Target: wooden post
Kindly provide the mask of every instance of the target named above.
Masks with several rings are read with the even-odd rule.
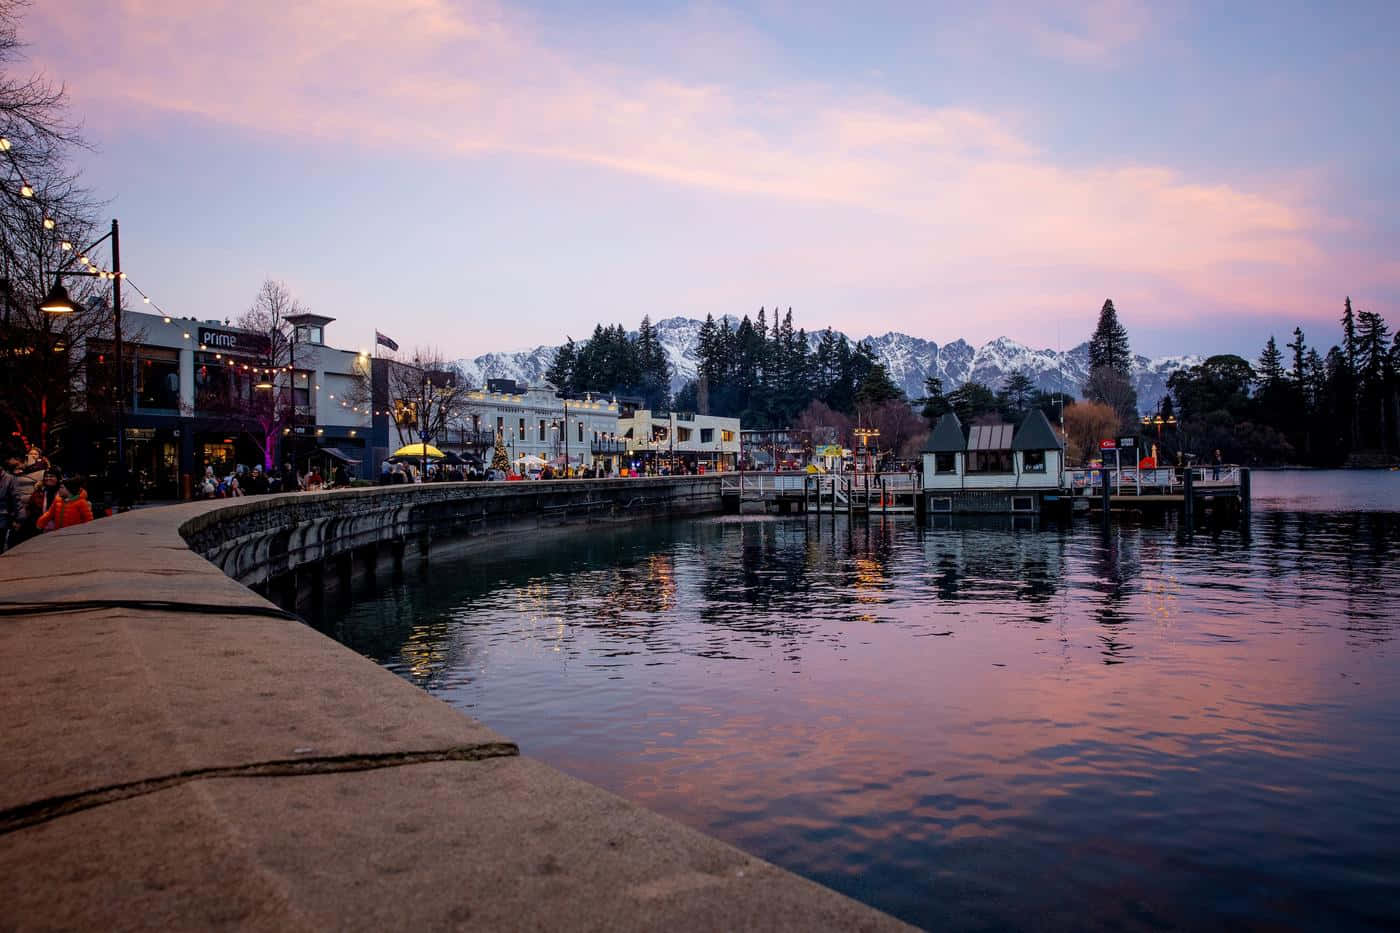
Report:
[[[1249,468],[1239,467],[1239,496],[1242,526],[1248,529],[1251,509],[1251,472]]]
[[[1193,534],[1194,528],[1194,470],[1188,465],[1184,472],[1183,524],[1187,535]]]
[[[1112,490],[1111,486],[1110,471],[1106,466],[1101,471],[1101,503],[1103,512],[1106,520],[1110,507]]]
[[[887,487],[886,478],[882,476],[880,480],[880,490],[882,515],[887,514],[888,508]]]
[[[853,516],[853,484],[848,480],[847,487],[847,501],[848,507],[847,512],[848,520]]]
[[[809,503],[811,479],[810,475],[804,474],[803,499],[803,513],[805,518],[809,511]]]

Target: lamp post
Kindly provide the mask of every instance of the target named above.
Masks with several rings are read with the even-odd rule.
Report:
[[[119,510],[125,493],[124,399],[121,282],[125,274],[121,273],[118,220],[113,218],[109,232],[78,253],[84,257],[104,241],[111,240],[113,305],[114,323],[114,361],[116,369],[114,423],[116,443]],[[62,284],[62,276],[102,277],[104,273],[89,271],[66,271],[61,264],[54,274],[54,284],[39,306],[40,311],[51,314],[68,314],[79,310]]]

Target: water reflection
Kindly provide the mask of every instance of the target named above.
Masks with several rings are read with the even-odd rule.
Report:
[[[936,928],[1368,927],[1400,919],[1400,667],[1393,647],[1400,515],[1290,512],[1257,512],[1251,542],[1230,531],[1179,543],[1171,522],[1067,529],[1006,520],[930,524],[732,518],[582,532],[548,548],[521,541],[386,593],[329,625],[335,636],[516,739],[530,754],[913,921]]]

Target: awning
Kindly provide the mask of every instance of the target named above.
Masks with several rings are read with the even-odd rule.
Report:
[[[339,448],[333,447],[320,447],[317,452],[325,454],[333,458],[346,463],[361,463],[359,459],[351,457]]]

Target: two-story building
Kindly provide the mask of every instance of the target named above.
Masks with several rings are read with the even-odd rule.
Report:
[[[1033,409],[1017,427],[1007,423],[977,424],[965,430],[954,412],[945,413],[932,431],[923,453],[923,487],[930,512],[1040,512],[1047,500],[1057,499],[1063,487],[1063,442],[1040,409]]]
[[[619,419],[618,429],[626,446],[628,468],[642,473],[677,472],[695,473],[736,470],[742,445],[740,419],[682,412],[661,413],[639,408],[628,418]]]
[[[432,442],[441,449],[490,464],[495,439],[499,436],[513,464],[547,463],[555,467],[576,470],[595,468],[610,472],[616,469],[624,447],[618,435],[618,401],[600,396],[561,397],[551,385],[531,386],[509,379],[491,379],[484,388],[469,391],[453,420]],[[396,432],[389,412],[376,417],[376,453],[381,460],[400,441],[407,440]],[[392,405],[387,399],[376,408],[389,409]],[[382,426],[383,443],[378,438]]]
[[[111,416],[114,386],[122,385],[126,466],[142,479],[150,496],[162,498],[189,497],[207,466],[222,475],[239,468],[292,462],[303,471],[315,459],[347,462],[355,476],[364,469],[362,452],[370,421],[367,409],[347,401],[366,368],[364,354],[330,347],[324,343],[325,326],[334,319],[308,314],[294,324],[293,337],[279,353],[270,351],[268,336],[222,323],[128,311],[124,315],[123,379],[113,372],[114,346],[107,340],[89,339],[80,350],[84,362],[78,400],[90,416],[73,436],[85,449],[69,453],[73,468],[95,473],[107,471],[116,458]]]

